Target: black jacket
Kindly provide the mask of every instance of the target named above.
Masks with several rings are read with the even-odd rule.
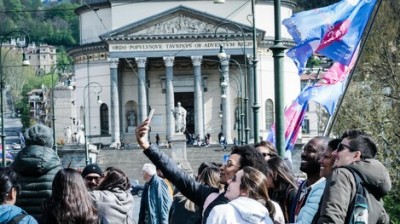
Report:
[[[167,155],[159,150],[155,145],[151,145],[151,147],[145,150],[144,149],[144,154],[154,163],[156,167],[160,169],[164,175],[164,177],[170,181],[183,195],[193,202],[202,209],[205,201],[210,194],[215,192],[218,193],[220,189],[211,187],[210,186],[201,184],[196,181],[190,176],[179,168],[178,168],[176,162]],[[224,204],[228,202],[226,198],[220,195],[207,207],[208,213],[205,212],[203,218],[203,223],[205,223],[209,213],[213,207],[219,204]]]
[[[52,194],[52,183],[55,175],[62,167],[60,160],[54,150],[45,146],[32,145],[26,147],[18,153],[14,161],[11,165],[11,168],[18,174],[19,182],[21,186],[21,193],[17,200],[16,205],[24,209],[29,214],[38,220],[40,216],[42,202]]]

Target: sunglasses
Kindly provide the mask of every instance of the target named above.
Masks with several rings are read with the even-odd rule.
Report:
[[[96,181],[101,177],[93,176],[86,176],[85,179],[89,181],[91,181],[96,180]]]
[[[233,161],[229,160],[225,162],[224,165],[229,168],[230,167],[236,167],[241,168],[239,166],[232,164],[232,162]]]
[[[349,149],[350,152],[360,151],[358,150],[357,150],[346,144],[340,143],[339,144],[337,148],[338,153],[339,152],[344,150],[345,148]]]
[[[261,153],[263,157],[270,156],[270,157],[274,157],[276,155],[272,153]]]

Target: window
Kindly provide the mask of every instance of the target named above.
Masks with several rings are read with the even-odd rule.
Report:
[[[107,105],[103,103],[100,107],[100,121],[101,135],[109,135],[109,114]]]
[[[266,130],[269,130],[274,122],[274,108],[273,101],[271,99],[267,99],[265,105],[265,118]]]
[[[309,134],[310,132],[310,126],[309,122],[310,123],[309,119],[304,119],[302,125],[302,133],[305,134]]]

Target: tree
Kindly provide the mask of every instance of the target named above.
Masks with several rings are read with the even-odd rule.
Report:
[[[10,50],[7,54],[3,59],[3,76],[5,83],[9,86],[11,90],[11,94],[14,100],[20,100],[22,96],[21,97],[21,92],[24,84],[26,83],[28,76],[32,76],[35,74],[33,68],[31,67],[22,66],[22,53],[15,50]]]
[[[333,134],[338,135],[348,128],[360,128],[365,130],[371,134],[377,142],[380,150],[378,154],[378,159],[384,163],[390,172],[393,187],[391,192],[385,199],[385,206],[394,222],[400,222],[400,207],[397,202],[400,200],[399,177],[400,169],[399,165],[400,151],[399,147],[400,141],[400,127],[397,123],[400,118],[400,54],[399,50],[400,44],[400,23],[397,18],[400,13],[400,1],[396,0],[384,0],[374,23],[369,37],[367,40],[363,55],[358,64],[356,72],[339,112],[337,120],[333,127]]]

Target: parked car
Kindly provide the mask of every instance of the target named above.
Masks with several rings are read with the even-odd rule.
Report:
[[[136,195],[140,197],[141,197],[144,189],[144,185],[139,184],[139,181],[137,180],[133,180],[131,184],[131,191],[132,195]]]

